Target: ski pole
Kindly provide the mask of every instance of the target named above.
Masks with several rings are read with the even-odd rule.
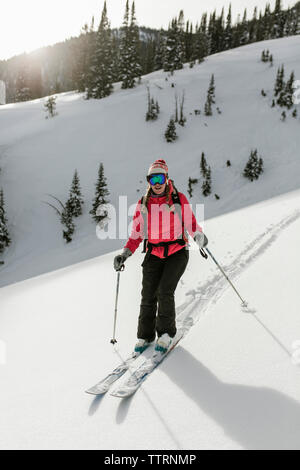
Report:
[[[212,259],[220,270],[224,276],[236,293],[242,302],[242,306],[245,307],[247,307],[247,303],[241,296],[229,278],[226,274],[223,269],[217,261],[213,255],[207,247],[205,247],[206,252],[207,252]],[[207,255],[203,249],[201,249],[200,252],[203,257],[207,258]]]
[[[117,283],[116,294],[115,305],[114,318],[113,337],[110,342],[114,345],[117,341],[115,337],[116,329],[117,313],[118,297],[119,293],[120,275],[121,271],[123,271],[125,267],[124,264],[123,264],[117,273]]]

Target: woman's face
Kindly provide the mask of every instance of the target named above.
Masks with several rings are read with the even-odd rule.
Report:
[[[164,193],[166,186],[166,182],[162,185],[161,185],[157,183],[155,185],[151,185],[151,187],[154,193],[159,195],[160,194]]]

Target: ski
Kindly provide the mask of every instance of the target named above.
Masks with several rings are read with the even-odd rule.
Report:
[[[177,345],[184,335],[183,331],[178,331],[171,344],[168,350],[164,353],[159,352],[155,351],[151,358],[145,360],[120,387],[112,391],[110,394],[115,397],[124,398],[128,397],[134,394],[146,379],[154,370]]]
[[[144,351],[142,352],[133,352],[130,357],[117,367],[109,374],[103,379],[93,386],[86,391],[87,394],[96,395],[102,395],[106,393],[114,382],[115,382],[121,377],[125,374],[132,364]],[[145,350],[151,345],[150,343]]]

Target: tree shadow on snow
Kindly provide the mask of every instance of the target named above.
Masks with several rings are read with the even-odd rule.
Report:
[[[180,355],[180,364],[184,364],[184,367],[178,367],[178,361],[168,362],[168,366],[162,368],[174,383],[179,387],[209,416],[224,429],[225,434],[240,444],[244,449],[300,449],[300,403],[277,391],[269,388],[230,384],[221,381],[208,369],[179,345],[174,354]]]

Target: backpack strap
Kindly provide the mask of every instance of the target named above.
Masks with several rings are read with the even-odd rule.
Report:
[[[184,245],[188,242],[188,235],[185,229],[183,220],[182,207],[181,201],[179,196],[178,191],[175,187],[172,180],[173,191],[171,196],[175,211],[179,217],[182,225],[182,238],[171,242],[162,242],[158,244],[153,244],[148,241],[148,214],[141,210],[141,213],[143,217],[144,223],[144,234],[143,249],[142,253],[146,253],[148,248],[148,254],[150,254],[152,250],[153,246],[164,246],[164,256],[166,257],[168,254],[168,246],[171,244],[178,243]],[[145,196],[142,196],[141,201],[141,206],[145,205]],[[179,209],[178,204],[180,207]]]

